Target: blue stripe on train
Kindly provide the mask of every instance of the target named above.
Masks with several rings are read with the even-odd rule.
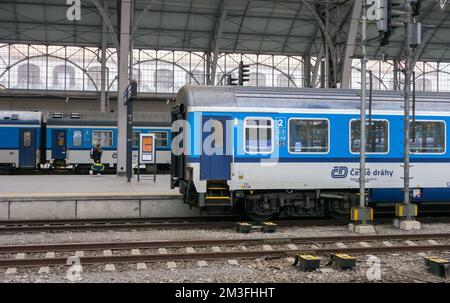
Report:
[[[402,203],[404,198],[403,193],[403,189],[372,189],[370,192],[370,203]],[[423,188],[422,191],[422,197],[418,198],[412,198],[412,202],[418,202],[416,203],[427,202],[450,202],[450,188]]]
[[[351,158],[342,158],[310,157],[306,158],[302,157],[296,158],[257,158],[235,157],[233,162],[240,163],[258,163],[262,161],[271,161],[285,163],[296,163],[294,162],[303,163],[307,162],[320,163],[337,163],[348,162],[355,163],[359,162],[359,157]],[[450,158],[411,158],[410,161],[416,163],[450,163]],[[367,158],[365,162],[374,163],[403,163],[403,158]],[[193,163],[200,163],[200,157],[191,157],[187,156],[187,161]]]

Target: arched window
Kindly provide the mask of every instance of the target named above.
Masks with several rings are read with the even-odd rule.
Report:
[[[289,85],[289,78],[284,74],[280,74],[276,76],[276,86],[281,87],[288,87]]]
[[[372,77],[372,89],[375,90],[380,90],[382,87],[380,80],[378,78]],[[369,89],[370,87],[370,82],[368,82],[369,84]]]
[[[205,85],[205,74],[201,71],[193,71],[192,74],[192,76],[188,73],[185,74],[185,82],[186,84],[195,85]]]
[[[75,70],[72,66],[68,65],[59,65],[54,67],[53,72],[53,87],[56,88],[62,89],[67,88],[73,88],[75,85]]]
[[[174,82],[173,71],[168,69],[159,69],[154,72],[155,82],[155,87],[157,91],[166,92],[172,92],[174,84]]]
[[[96,86],[98,90],[101,90],[101,66],[92,66],[87,69],[87,74],[92,78],[92,82],[88,77],[87,88],[90,90],[96,90]]]
[[[138,90],[145,90],[144,86],[143,88],[142,85],[143,84],[142,77],[142,71],[134,67],[133,70],[133,75],[132,79],[136,81],[138,86]]]
[[[29,88],[37,88],[35,89],[41,88],[40,73],[40,69],[37,65],[25,63],[19,66],[18,67],[18,74],[17,81],[18,79],[17,85],[20,87],[26,86],[26,83],[28,83]]]
[[[251,86],[266,86],[266,75],[260,72],[258,73],[250,73],[250,75],[248,85]]]
[[[216,75],[215,85],[221,86],[226,85],[226,78],[224,73],[222,72],[217,72]]]
[[[421,91],[431,91],[432,89],[432,82],[431,80],[426,78],[421,77],[417,79],[416,80],[416,90]]]

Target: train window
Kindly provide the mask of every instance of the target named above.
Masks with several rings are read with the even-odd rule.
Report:
[[[155,135],[156,145],[158,147],[167,147],[168,145],[168,133],[166,132],[151,132]]]
[[[133,132],[132,137],[132,142],[133,148],[138,148],[140,144],[140,132]]]
[[[326,153],[329,149],[329,124],[328,120],[293,119],[289,119],[289,153]]]
[[[415,140],[410,139],[410,153],[445,153],[445,123],[436,121],[415,121]],[[410,124],[410,136],[412,136],[412,121]]]
[[[388,121],[384,120],[372,120],[370,127],[367,121],[366,128],[366,153],[387,153],[389,148],[389,132]],[[360,142],[361,124],[360,120],[351,120],[351,153],[358,153],[360,150]]]
[[[273,142],[273,120],[269,118],[247,118],[245,121],[245,134],[244,138],[245,142],[245,153],[255,153],[266,154],[272,152]]]
[[[113,132],[111,131],[106,131],[94,130],[92,134],[92,144],[94,145],[98,143],[100,143],[102,147],[112,147],[113,145]]]
[[[80,130],[74,130],[73,132],[73,136],[72,140],[73,146],[81,146],[82,144],[82,131]]]

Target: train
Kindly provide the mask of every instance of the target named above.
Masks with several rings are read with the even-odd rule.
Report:
[[[117,146],[117,123],[113,114],[97,113],[50,113],[26,111],[0,111],[0,173],[7,174],[16,172],[55,171],[62,171],[78,173],[88,173],[92,164],[90,156],[90,151],[94,144],[99,142],[103,149],[102,161],[107,171],[114,172],[116,168]],[[137,165],[137,158],[140,133],[154,133],[156,140],[156,156],[155,160],[160,170],[167,170],[170,164],[170,155],[171,129],[169,121],[165,121],[162,115],[144,115],[140,114],[133,125],[133,155],[135,169]],[[141,165],[142,169],[150,170],[152,168]]]
[[[289,216],[348,216],[350,208],[359,203],[360,96],[358,90],[335,89],[239,87],[183,86],[178,93],[175,105],[172,110],[172,134],[174,150],[171,159],[171,188],[178,188],[186,204],[206,210],[238,208],[254,220],[269,220],[282,214]],[[417,93],[414,100],[414,116],[410,126],[411,133],[410,150],[411,166],[410,170],[411,202],[427,205],[444,205],[450,201],[450,153],[447,148],[450,113],[450,95],[443,93]],[[392,205],[403,201],[404,118],[403,97],[399,92],[373,91],[366,130],[367,146],[366,162],[367,200],[369,205],[377,206]]]

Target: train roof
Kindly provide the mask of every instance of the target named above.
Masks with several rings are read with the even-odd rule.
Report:
[[[46,121],[48,126],[73,126],[96,127],[117,127],[117,121],[105,120],[101,120],[67,119],[60,119],[50,118]],[[169,122],[139,121],[134,121],[132,126],[139,127],[171,127],[171,123]]]
[[[277,88],[257,87],[227,86],[223,87],[207,86],[191,86],[185,85],[179,91],[177,97],[177,104],[183,104],[188,107],[211,107],[252,109],[253,108],[263,108],[276,110],[281,108],[290,109],[343,109],[354,110],[360,108],[360,90],[348,89],[295,88]],[[430,92],[416,92],[416,109],[419,111],[450,111],[450,92],[446,93]],[[403,110],[403,95],[401,91],[379,91],[373,91],[372,98],[372,108],[375,110]],[[370,99],[367,93],[367,101]]]
[[[71,113],[61,112],[59,113],[46,113],[47,117],[46,121],[47,125],[76,126],[102,126],[113,127],[117,126],[117,113],[85,112]],[[170,127],[170,113],[158,113],[138,112],[133,115],[133,122],[134,126],[149,127]]]
[[[42,120],[42,113],[40,112],[26,111],[0,111],[0,124],[16,124],[20,123],[33,124],[40,124]]]

